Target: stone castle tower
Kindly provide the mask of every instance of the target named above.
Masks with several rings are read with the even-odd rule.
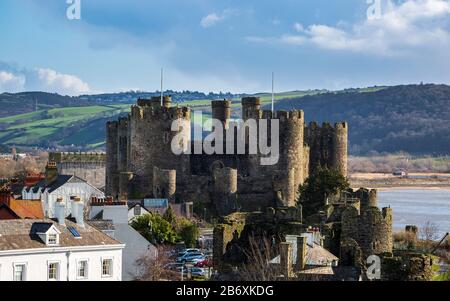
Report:
[[[242,99],[242,121],[255,121],[259,129],[262,120],[278,119],[280,128],[279,137],[280,155],[277,165],[261,165],[262,154],[256,154],[213,154],[197,153],[177,155],[172,152],[171,143],[175,135],[190,135],[191,131],[190,126],[182,132],[182,125],[174,132],[171,127],[174,120],[186,126],[191,124],[191,110],[187,107],[171,107],[171,97],[165,96],[162,102],[160,96],[149,99],[139,99],[127,117],[107,123],[106,194],[121,200],[146,197],[166,198],[174,202],[200,202],[212,204],[216,211],[222,215],[237,211],[257,211],[269,207],[287,207],[295,205],[298,188],[312,172],[320,166],[332,168],[345,175],[347,174],[347,143],[348,127],[346,123],[337,124],[333,127],[327,124],[320,128],[315,124],[305,125],[304,112],[298,110],[273,112],[262,109],[262,103],[260,97],[246,97]],[[224,137],[231,131],[237,131],[230,123],[232,101],[227,100],[211,102],[212,117],[221,121],[224,127]],[[245,137],[246,151],[254,138],[258,141],[259,131],[252,133],[247,130]],[[225,137],[223,143],[225,151],[228,144],[233,142],[236,151],[236,140],[228,141]],[[192,141],[190,146],[193,151],[200,141]],[[269,121],[268,132],[270,137],[271,126]],[[190,137],[186,137],[186,141],[191,141]]]

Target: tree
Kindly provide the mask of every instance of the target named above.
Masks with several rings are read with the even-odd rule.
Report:
[[[139,216],[134,218],[131,224],[131,226],[149,241],[154,243],[161,244],[167,243],[172,244],[177,243],[178,237],[172,225],[164,219],[161,215],[157,214],[150,213],[145,215]]]
[[[349,189],[350,185],[347,179],[343,175],[336,171],[325,168],[318,168],[314,173],[309,176],[304,185],[299,188],[299,196],[298,203],[302,205],[303,213],[306,217],[319,212],[323,207],[327,198],[341,191]]]
[[[163,216],[166,221],[173,225],[176,221],[176,216],[171,206],[170,205],[166,211]]]
[[[134,279],[137,281],[153,281],[170,280],[174,281],[179,280],[181,276],[180,272],[175,270],[171,270],[169,265],[173,262],[170,258],[169,254],[171,250],[168,246],[158,246],[157,249],[156,254],[149,255],[145,255],[141,257],[136,260],[135,265],[138,269],[139,272],[137,277]]]
[[[179,231],[180,239],[184,241],[186,246],[189,247],[195,247],[199,234],[199,230],[197,225],[194,223],[189,221],[189,223],[187,223],[182,227],[180,233]]]
[[[194,222],[185,218],[181,218],[176,216],[170,206],[169,208],[163,216],[157,213],[152,213],[135,217],[130,225],[149,241],[158,244],[174,244],[180,241],[184,241],[186,245],[191,247],[195,246],[199,233],[198,225]]]
[[[437,225],[429,221],[427,221],[422,227],[420,230],[420,238],[421,238],[424,250],[428,252],[431,251],[436,244],[436,240],[440,239],[439,238],[439,229]]]

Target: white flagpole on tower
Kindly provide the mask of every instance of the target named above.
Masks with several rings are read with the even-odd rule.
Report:
[[[161,68],[161,108],[163,105],[163,68]]]
[[[274,72],[272,72],[272,100],[271,104],[272,114],[274,113],[274,103],[275,99],[274,88]]]

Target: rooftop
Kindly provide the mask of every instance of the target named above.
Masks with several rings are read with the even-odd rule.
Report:
[[[48,248],[44,242],[40,239],[37,233],[41,233],[48,229],[53,225],[60,231],[59,244],[57,247],[70,247],[118,245],[121,243],[86,223],[85,228],[81,227],[71,220],[67,219],[65,227],[50,219],[42,219],[40,220],[0,220],[0,251],[36,249]],[[75,228],[81,237],[76,239],[69,229],[69,227]]]
[[[41,200],[21,200],[11,199],[10,202],[9,207],[19,218],[24,219],[42,219],[44,218],[44,214]]]
[[[86,181],[76,176],[72,175],[58,175],[55,181],[53,181],[50,185],[46,185],[46,181],[44,180],[39,181],[35,186],[31,187],[27,187],[26,189],[29,193],[30,189],[35,193],[37,193],[41,188],[41,190],[48,189],[50,193],[56,190],[60,187],[67,183],[83,183],[83,182],[87,183]]]

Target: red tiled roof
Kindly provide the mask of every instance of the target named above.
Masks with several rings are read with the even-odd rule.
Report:
[[[15,213],[22,219],[42,219],[44,218],[44,214],[42,206],[41,200],[16,200],[12,199],[10,202],[9,208]]]

